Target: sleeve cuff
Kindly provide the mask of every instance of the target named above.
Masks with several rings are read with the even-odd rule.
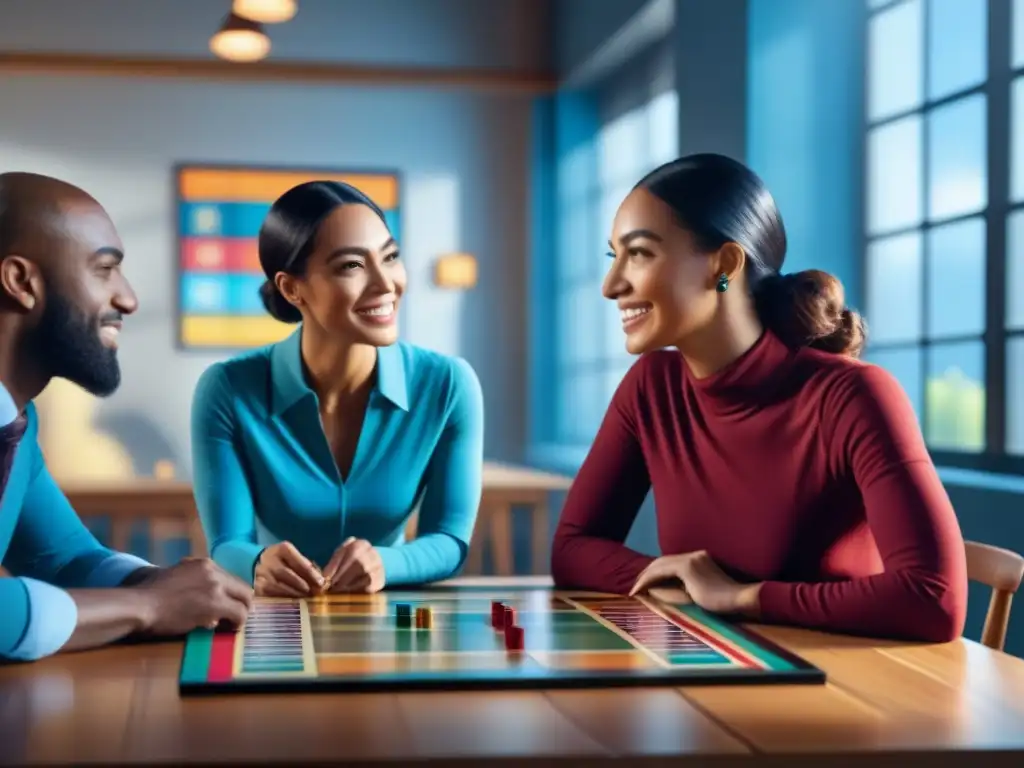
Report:
[[[792,619],[792,585],[788,583],[775,581],[766,581],[761,586],[758,596],[758,615],[757,620],[769,624],[789,623]]]
[[[214,548],[211,554],[215,563],[228,572],[250,585],[253,583],[255,566],[265,547],[254,542],[244,541],[227,541]]]
[[[384,582],[385,586],[392,584],[400,584],[408,579],[408,570],[407,559],[402,551],[400,551],[400,546],[389,546],[387,547],[378,547],[377,550],[382,562],[384,574]]]
[[[29,621],[23,637],[9,655],[10,659],[22,661],[33,661],[55,654],[69,641],[77,625],[77,605],[69,593],[57,587],[29,578],[20,578],[28,594],[29,608]]]
[[[461,566],[468,548],[448,534],[438,533],[424,535],[409,543],[377,548],[383,566],[385,586],[393,586],[433,582],[452,576]]]
[[[130,574],[143,567],[156,567],[144,559],[125,553],[114,553],[103,561],[91,571],[81,585],[84,588],[110,588],[120,586]]]

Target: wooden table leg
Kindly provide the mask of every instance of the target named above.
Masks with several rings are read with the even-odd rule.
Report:
[[[546,498],[542,497],[533,504],[531,515],[532,563],[532,572],[536,575],[546,574],[549,570],[547,553],[549,537],[549,508]]]
[[[497,503],[489,510],[490,542],[492,556],[496,575],[503,576],[512,576],[514,569],[513,546],[511,512],[511,503]]]
[[[133,521],[129,518],[115,517],[110,519],[110,549],[119,552],[129,552],[130,537]]]
[[[483,550],[486,544],[488,529],[485,510],[481,508],[476,520],[465,564],[462,571],[463,575],[482,575],[482,568]]]
[[[169,540],[178,539],[187,535],[187,524],[178,519],[169,518],[150,520],[149,531],[149,544],[148,559],[158,566],[165,565],[163,548]]]

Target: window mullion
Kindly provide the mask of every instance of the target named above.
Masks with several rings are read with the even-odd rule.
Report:
[[[928,395],[929,355],[928,345],[930,340],[929,311],[931,300],[929,287],[930,267],[930,252],[928,231],[930,216],[930,190],[931,176],[929,167],[931,138],[930,134],[929,111],[926,105],[921,111],[921,184],[920,188],[922,221],[921,226],[921,321],[922,350],[918,357],[921,390],[919,394],[921,406],[922,426],[926,442],[930,441],[929,429],[930,411]],[[929,59],[930,55],[929,6],[928,0],[922,0],[921,5],[922,42],[921,51],[923,59],[921,72],[922,76],[922,96],[927,106],[929,97]]]
[[[1006,231],[1009,206],[1010,168],[1009,162],[1010,150],[1012,0],[989,0],[988,25],[988,79],[985,87],[988,114],[987,127],[987,180],[988,204],[986,215],[986,357],[985,365],[986,417],[985,429],[987,453],[1001,455],[1005,452],[1006,412],[1006,341],[1005,327]]]

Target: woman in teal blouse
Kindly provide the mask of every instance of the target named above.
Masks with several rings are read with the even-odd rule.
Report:
[[[407,278],[396,245],[381,209],[356,188],[334,182],[311,182],[291,189],[274,203],[259,233],[259,258],[267,279],[260,293],[268,312],[280,320],[299,324],[295,332],[283,341],[208,367],[197,384],[192,411],[192,455],[196,502],[214,561],[254,585],[258,595],[301,596],[323,590],[373,592],[385,587],[434,581],[454,575],[465,560],[480,500],[483,456],[483,399],[477,376],[465,361],[399,342],[396,322]],[[418,505],[418,536],[406,542],[405,525]]]

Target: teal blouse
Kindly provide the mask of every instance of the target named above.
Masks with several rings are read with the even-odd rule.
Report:
[[[483,396],[477,376],[466,361],[403,343],[378,349],[375,381],[349,476],[343,483],[320,422],[317,396],[306,383],[300,348],[301,326],[285,340],[210,366],[201,376],[194,395],[191,419],[193,474],[196,501],[212,558],[228,571],[251,583],[256,560],[267,545],[286,539],[322,568],[342,541],[351,536],[368,540],[381,553],[387,586],[430,582],[453,576],[464,563],[480,502],[483,459]],[[407,543],[404,531],[408,518],[419,508],[417,537]]]

